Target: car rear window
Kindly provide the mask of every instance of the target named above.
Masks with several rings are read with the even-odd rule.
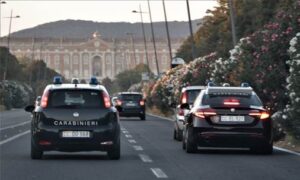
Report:
[[[226,107],[228,106],[224,105],[224,101],[231,100],[237,100],[239,103],[238,107],[242,107],[257,106],[262,106],[262,104],[260,100],[257,96],[258,95],[244,96],[215,96],[204,94],[202,101],[202,105],[209,105],[212,107]]]
[[[49,103],[48,107],[61,108],[100,108],[104,107],[103,99],[101,91],[93,90],[84,90],[76,89],[78,90],[60,89],[62,90],[57,90],[51,91],[49,98]]]
[[[121,100],[126,101],[138,101],[142,99],[142,95],[136,94],[123,94],[120,96]]]
[[[189,90],[187,91],[188,97],[188,102],[189,104],[193,104],[195,100],[199,94],[201,90]]]

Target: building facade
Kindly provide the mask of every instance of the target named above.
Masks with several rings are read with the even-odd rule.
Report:
[[[143,39],[134,39],[130,38],[118,39],[103,39],[97,31],[90,39],[56,39],[36,38],[32,39],[28,38],[11,38],[10,52],[20,59],[25,57],[36,60],[42,60],[46,63],[48,67],[63,75],[67,80],[76,77],[82,79],[88,79],[92,76],[95,76],[100,79],[107,77],[112,79],[120,72],[134,68],[137,65],[141,63],[147,64],[147,59],[145,53]],[[170,59],[169,50],[165,39],[160,39],[156,42],[159,71],[164,72],[170,68]],[[157,74],[156,62],[152,42],[148,40],[147,43],[147,47],[149,66],[153,73]],[[184,39],[178,39],[176,40],[172,40],[172,51],[173,57]]]

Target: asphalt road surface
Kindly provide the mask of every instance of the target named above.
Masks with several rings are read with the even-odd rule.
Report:
[[[160,179],[159,178],[185,180],[254,180],[269,180],[280,180],[284,179],[289,180],[300,180],[300,156],[282,151],[275,150],[273,155],[258,155],[252,154],[246,151],[201,151],[195,154],[187,154],[182,150],[180,142],[177,142],[172,139],[173,125],[171,121],[147,115],[147,121],[141,121],[136,118],[121,118],[122,133],[121,142],[121,160],[109,160],[104,152],[85,152],[75,153],[53,152],[46,152],[43,160],[30,160],[30,143],[29,128],[30,114],[26,113],[21,110],[15,110],[0,113],[0,179],[3,180],[70,180],[97,180],[101,179],[106,180],[116,180],[120,179],[137,180]]]

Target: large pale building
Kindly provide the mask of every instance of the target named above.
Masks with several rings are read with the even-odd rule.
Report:
[[[128,36],[123,39],[103,39],[98,32],[95,32],[91,38],[87,39],[66,39],[62,38],[58,39],[40,38],[11,38],[10,52],[19,58],[26,57],[36,60],[42,60],[51,68],[65,76],[68,79],[75,77],[82,79],[88,79],[92,76],[95,76],[100,79],[108,77],[113,79],[119,72],[133,68],[138,64],[142,63],[147,64],[147,61],[144,49],[144,42],[142,38],[138,39],[130,39]],[[156,43],[159,71],[163,72],[170,68],[170,59],[168,46],[165,39],[158,39]],[[149,66],[153,73],[157,74],[153,43],[147,38],[147,46]],[[175,55],[176,51],[182,43],[183,39],[172,39],[172,54]],[[2,42],[2,46],[7,45]]]

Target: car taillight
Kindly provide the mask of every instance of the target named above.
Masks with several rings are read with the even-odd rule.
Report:
[[[104,104],[105,108],[110,108],[111,106],[110,98],[109,97],[107,93],[103,92],[103,96]]]
[[[48,104],[48,101],[49,91],[45,91],[42,96],[41,101],[41,107],[46,108]]]
[[[188,103],[187,99],[188,101],[188,96],[187,92],[184,92],[182,95],[181,100],[181,104],[183,104]]]
[[[229,106],[236,106],[240,105],[240,103],[238,99],[225,99],[223,102],[224,105]]]
[[[210,109],[199,109],[198,111],[194,113],[195,116],[201,118],[205,119],[207,117],[216,115],[218,114],[214,111],[216,110]]]
[[[178,115],[180,116],[184,116],[184,109],[179,108]]]
[[[139,104],[140,102],[140,106],[144,106],[145,105],[145,101],[144,100],[140,100]]]
[[[252,111],[248,114],[251,116],[255,116],[258,117],[262,120],[266,119],[270,117],[270,114],[269,113],[264,111],[260,112],[256,111]]]
[[[117,100],[117,105],[120,106],[122,105],[122,101],[121,100]]]

